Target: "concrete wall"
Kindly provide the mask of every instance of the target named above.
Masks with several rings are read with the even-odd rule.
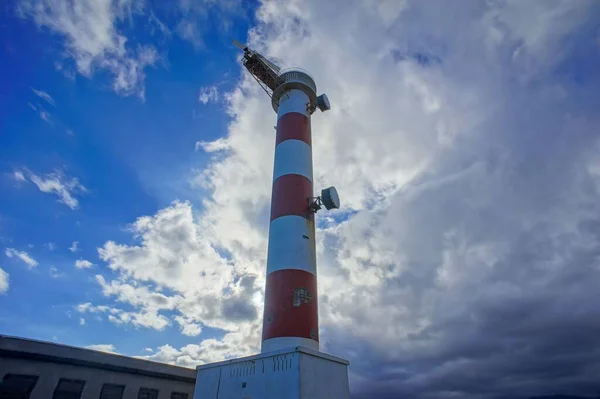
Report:
[[[290,350],[282,350],[236,359],[204,365],[198,367],[197,382],[194,394],[194,399],[212,398],[217,399],[229,399],[233,398],[246,399],[349,399],[348,372],[348,361],[305,348],[297,347]]]
[[[347,364],[336,362],[320,356],[316,356],[309,354],[302,354],[300,361],[300,398],[320,399],[339,398],[350,398]]]
[[[77,379],[86,381],[81,398],[86,399],[99,399],[103,383],[125,385],[123,399],[136,399],[140,387],[158,389],[159,393],[158,399],[169,399],[172,391],[187,393],[189,399],[193,398],[194,384],[189,382],[175,381],[163,378],[136,375],[76,366],[37,361],[28,359],[17,359],[0,357],[0,380],[6,373],[37,375],[39,378],[29,399],[47,399],[51,398],[60,378]]]

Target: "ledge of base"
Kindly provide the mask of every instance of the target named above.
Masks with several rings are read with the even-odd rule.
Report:
[[[300,353],[321,358],[345,365],[349,365],[349,361],[341,358],[304,347],[300,346],[284,349],[249,356],[217,362],[201,365],[196,367],[196,370],[204,370],[216,367],[233,364],[241,362],[253,361],[273,356],[295,353]]]

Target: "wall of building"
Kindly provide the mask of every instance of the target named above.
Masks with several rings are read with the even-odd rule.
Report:
[[[123,399],[137,399],[140,387],[155,389],[159,391],[158,399],[171,399],[171,392],[180,392],[188,394],[188,398],[192,399],[195,384],[192,383],[152,377],[135,375],[68,365],[34,361],[27,359],[20,359],[0,358],[0,378],[9,373],[16,374],[37,375],[39,378],[31,394],[30,399],[46,399],[51,398],[55,388],[61,378],[73,379],[86,381],[81,397],[83,399],[99,399],[102,386],[107,383],[121,385],[125,385]]]
[[[121,385],[125,387],[121,398],[113,399],[138,399],[140,388],[159,390],[157,399],[192,399],[196,377],[196,370],[146,360],[53,343],[0,335],[0,393],[5,392],[15,379],[5,379],[7,374],[20,375],[29,375],[39,377],[28,399],[47,399],[52,398],[59,381],[64,379],[85,381],[80,399],[99,399],[104,384]],[[8,399],[12,399],[12,393]],[[174,396],[174,392],[179,394]]]
[[[158,399],[171,399],[171,392],[180,392],[188,394],[188,398],[192,399],[195,384],[192,383],[152,377],[135,375],[68,365],[34,361],[27,359],[20,359],[0,358],[0,378],[9,373],[18,374],[37,375],[39,378],[31,394],[30,399],[46,399],[51,398],[55,388],[61,378],[73,379],[86,381],[81,397],[83,399],[99,399],[102,386],[107,383],[121,385],[125,385],[123,399],[137,399],[140,387],[155,389],[159,391]]]

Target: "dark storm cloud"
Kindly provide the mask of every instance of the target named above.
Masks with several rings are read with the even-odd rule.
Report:
[[[464,90],[477,89],[493,106],[483,119],[449,149],[440,153],[430,167],[396,194],[389,206],[358,217],[347,225],[344,240],[372,242],[377,251],[389,251],[397,260],[398,273],[388,273],[377,291],[366,288],[348,291],[346,301],[323,296],[325,303],[360,323],[372,324],[372,330],[354,327],[358,342],[332,325],[328,331],[328,349],[335,353],[350,353],[355,398],[525,398],[545,395],[566,394],[594,397],[600,393],[600,302],[597,298],[600,285],[600,176],[597,169],[600,158],[600,74],[587,68],[583,77],[576,61],[582,51],[600,63],[600,51],[592,17],[571,34],[588,45],[565,46],[560,62],[540,68],[524,82],[517,79],[524,65],[500,56],[504,64],[484,75],[485,61],[472,60],[463,67],[473,75],[472,86],[464,79]],[[437,68],[450,75],[461,62],[448,54]],[[364,260],[361,267],[382,269],[383,265]],[[465,79],[462,72],[453,78]]]

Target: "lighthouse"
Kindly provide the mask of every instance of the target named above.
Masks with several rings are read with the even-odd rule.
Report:
[[[262,352],[298,346],[319,350],[318,301],[317,292],[317,268],[315,242],[315,211],[313,206],[313,170],[312,155],[311,114],[317,106],[316,86],[309,74],[296,68],[280,73],[278,84],[272,95],[272,104],[277,116],[274,165],[267,262],[267,269],[262,339]]]
[[[213,398],[277,398],[304,399],[349,398],[348,373],[346,360],[320,352],[319,333],[315,215],[320,209],[338,209],[341,203],[335,187],[325,188],[315,197],[313,182],[312,138],[311,117],[316,110],[329,111],[330,104],[326,94],[317,95],[316,83],[309,73],[299,68],[291,68],[283,70],[257,52],[234,40],[235,45],[244,52],[242,64],[271,98],[271,105],[277,116],[276,133],[274,139],[275,150],[271,199],[261,353],[253,356],[198,366],[194,399]]]

